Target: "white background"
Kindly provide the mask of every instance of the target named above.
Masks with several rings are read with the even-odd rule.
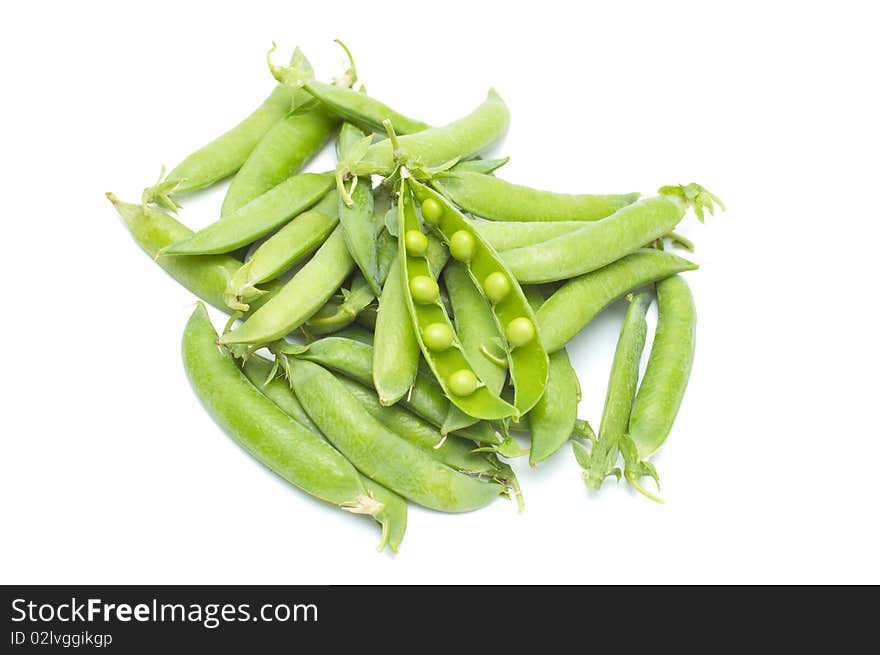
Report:
[[[878,181],[877,21],[865,2],[651,3],[313,2],[6,3],[0,19],[4,273],[2,455],[0,459],[0,581],[7,583],[300,583],[880,582],[878,555],[877,299]],[[699,181],[724,198],[730,210],[700,225],[690,217],[681,229],[698,243],[699,272],[688,274],[699,308],[698,349],[691,384],[672,435],[657,461],[668,505],[658,506],[608,482],[598,496],[587,493],[568,448],[534,472],[519,466],[527,504],[523,516],[504,500],[472,515],[446,516],[413,507],[403,549],[397,557],[373,552],[379,536],[373,524],[306,497],[251,461],[210,421],[188,386],[179,357],[179,338],[194,299],[139,251],[104,198],[105,190],[133,200],[160,172],[249,113],[273,87],[262,57],[274,38],[281,60],[299,43],[325,80],[344,67],[334,36],[348,42],[369,92],[411,115],[439,124],[468,112],[494,84],[512,108],[511,132],[498,151],[513,158],[501,177],[559,191],[651,192],[662,184]],[[599,318],[570,348],[585,393],[580,413],[597,425],[622,310],[619,305]],[[200,228],[215,218],[223,191],[186,199],[182,220]],[[314,168],[333,166],[329,153]]]

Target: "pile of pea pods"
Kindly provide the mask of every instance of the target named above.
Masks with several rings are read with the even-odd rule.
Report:
[[[610,475],[657,501],[641,480],[659,477],[649,459],[667,439],[685,391],[694,355],[696,313],[684,274],[698,266],[664,247],[668,243],[692,251],[693,245],[673,230],[691,208],[700,220],[721,201],[698,185],[666,186],[652,196],[563,194],[514,185],[494,175],[508,160],[481,158],[509,128],[509,109],[494,89],[473,112],[440,128],[404,116],[355,87],[355,63],[331,84],[318,81],[305,55],[297,48],[288,66],[269,65],[277,87],[249,117],[191,155],[144,192],[141,203],[126,203],[107,193],[136,242],[161,268],[204,301],[231,316],[219,335],[199,302],[183,333],[183,363],[196,393],[215,421],[253,457],[300,489],[352,513],[369,515],[383,527],[380,548],[396,552],[406,528],[408,501],[442,512],[473,511],[504,495],[523,505],[520,484],[507,460],[525,455],[534,467],[570,443],[587,485],[597,490]],[[564,346],[610,303],[625,296],[630,301],[617,344],[598,435],[578,414],[580,387]],[[218,221],[195,233],[177,220],[179,197],[231,177]],[[301,172],[306,163],[334,140],[338,166],[327,172]],[[643,377],[638,376],[647,334],[646,313],[654,298],[658,304],[657,327]]]

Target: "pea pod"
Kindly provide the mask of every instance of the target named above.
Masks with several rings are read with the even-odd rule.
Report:
[[[598,269],[669,233],[692,206],[702,221],[704,208],[713,213],[713,201],[724,207],[716,197],[698,185],[692,184],[685,187],[662,187],[658,196],[643,199],[622,208],[606,218],[585,225],[581,230],[534,245],[506,251],[503,256],[515,277],[523,283],[539,283],[566,279]]]
[[[374,418],[345,388],[330,372],[318,365],[304,360],[297,360],[292,365],[290,380],[293,389],[303,406],[330,442],[363,473],[413,502],[435,510],[447,512],[465,512],[480,508],[493,500],[506,489],[502,484],[484,481],[460,473],[434,459],[422,450],[403,439]]]
[[[570,280],[552,295],[537,313],[538,328],[547,351],[552,353],[560,349],[593,319],[603,309],[612,302],[639,287],[678,273],[698,268],[696,264],[670,253],[651,249],[641,249],[605,267]]]
[[[420,357],[419,343],[407,307],[399,257],[395,256],[394,261],[385,282],[385,286],[380,300],[375,329],[373,372],[373,383],[379,395],[380,402],[385,405],[392,405],[409,392],[416,379]],[[448,259],[448,251],[435,237],[422,235],[425,241],[418,244],[424,251],[432,277],[436,279]],[[444,427],[444,433],[474,423],[466,421],[460,424]]]
[[[339,222],[337,195],[335,190],[325,195],[323,199],[310,209],[297,216],[260,245],[251,256],[232,276],[227,285],[225,300],[229,308],[246,312],[249,308],[249,303],[265,293],[257,286],[272,280],[303,258],[312,254],[323,243]]]
[[[640,359],[645,345],[647,330],[646,313],[651,301],[650,295],[642,293],[631,299],[620,334],[611,370],[598,437],[588,457],[588,464],[583,473],[584,481],[590,489],[598,490],[610,474],[620,478],[620,470],[615,467],[618,457],[620,443],[626,433],[638,381]]]
[[[210,143],[189,155],[162,180],[144,191],[143,204],[154,201],[175,212],[179,207],[171,198],[171,194],[185,193],[205,187],[233,174],[241,167],[266,133],[289,113],[297,95],[296,91],[279,83],[265,101],[249,116],[233,128],[215,139]],[[289,65],[299,68],[307,75],[312,73],[311,66],[301,51],[296,47]]]
[[[498,327],[489,305],[468,274],[466,266],[460,262],[452,261],[444,268],[443,275],[445,284],[453,309],[455,328],[467,356],[478,376],[492,393],[500,394],[507,377],[507,367],[485,356],[483,350],[487,342],[500,339]]]
[[[432,276],[422,247],[414,248],[416,234],[422,234],[406,179],[401,181],[398,209],[399,254],[405,289],[404,295],[422,354],[449,400],[465,413],[475,418],[493,420],[517,414],[517,409],[487,389],[477,375],[465,354],[439,296],[439,288]]]
[[[584,223],[577,221],[541,222],[497,222],[469,219],[470,223],[476,228],[481,235],[496,251],[501,252],[518,248],[530,246],[575,232],[583,228]]]
[[[275,368],[273,362],[259,355],[253,354],[246,359],[241,366],[242,371],[251,383],[256,387],[268,398],[277,405],[287,414],[303,426],[314,432],[319,432],[318,428],[311,420],[295,396],[290,390],[289,385],[285,380],[275,376]]]
[[[438,429],[414,414],[399,406],[386,407],[380,403],[373,392],[357,382],[344,378],[339,378],[339,382],[355,397],[360,401],[373,417],[397,434],[420,448],[439,461],[457,470],[476,475],[492,475],[497,472],[499,467],[485,453],[473,452],[476,447],[474,442],[454,436],[443,437]]]
[[[515,391],[514,404],[516,408],[515,417],[525,413],[537,403],[544,391],[549,368],[548,357],[536,328],[538,320],[520,288],[499,255],[482,238],[465,217],[437,192],[422,184],[412,181],[413,194],[420,204],[424,219],[449,244],[452,257],[465,263],[473,281],[490,302],[507,354],[511,382]]]
[[[315,335],[335,333],[351,324],[375,302],[376,296],[364,277],[360,272],[356,272],[349,289],[342,289],[342,298],[341,302],[330,301],[304,324],[303,330]],[[388,275],[392,262],[396,260],[397,241],[383,230],[378,239],[378,281],[383,284]]]
[[[208,412],[223,430],[256,459],[287,481],[313,496],[335,504],[350,512],[370,515],[384,527],[381,548],[387,546],[396,551],[398,544],[390,541],[390,534],[402,536],[399,528],[389,525],[390,519],[386,505],[370,494],[364,479],[342,454],[286,414],[247,380],[227,352],[216,347],[217,334],[210,323],[204,304],[199,303],[189,321],[183,335],[182,350],[184,366],[194,390]]]
[[[470,114],[444,127],[433,127],[414,134],[399,137],[399,147],[396,154],[390,139],[374,143],[368,150],[361,163],[361,170],[356,174],[380,174],[386,177],[396,169],[402,156],[411,165],[428,168],[440,166],[459,159],[465,160],[485,150],[503,137],[509,125],[509,110],[501,98],[493,88],[488,94],[486,100]]]
[[[221,219],[227,217],[298,172],[306,162],[320,150],[329,139],[339,121],[322,107],[303,105],[275,124],[264,136],[232,180],[221,207]]]
[[[372,367],[374,359],[372,345],[363,342],[334,336],[323,338],[310,344],[304,348],[298,348],[288,345],[280,348],[274,344],[271,348],[276,354],[293,354],[298,358],[314,362],[338,372],[366,386],[372,386],[373,376]],[[400,401],[402,405],[423,418],[436,427],[441,427],[448,413],[450,403],[434,379],[422,371],[417,371],[417,375],[408,394]],[[458,432],[459,436],[486,444],[498,444],[502,441],[489,423],[481,422]]]
[[[375,300],[375,295],[360,272],[354,276],[350,289],[343,288],[343,297],[341,301],[332,300],[327,303],[302,325],[302,329],[312,335],[332,334],[354,322],[358,315],[362,311]]]
[[[308,263],[267,302],[251,314],[245,322],[234,330],[223,335],[219,341],[224,344],[243,344],[262,345],[281,338],[300,326],[326,303],[356,267],[346,248],[340,227],[338,226]]]
[[[350,192],[350,203],[340,195],[338,199],[338,211],[346,244],[350,254],[377,297],[382,294],[379,280],[376,232],[373,219],[374,199],[369,176],[353,178],[354,190]],[[341,160],[365,135],[359,129],[349,123],[344,123],[340,132],[339,145]]]
[[[569,439],[576,428],[578,405],[581,399],[581,390],[576,373],[572,367],[564,348],[549,356],[549,370],[546,390],[539,401],[528,414],[531,442],[529,454],[529,463],[534,466],[548,458],[560,449]],[[543,296],[535,289],[524,290],[528,300],[533,309],[538,310],[544,301]]]
[[[229,252],[253,242],[282,225],[292,217],[309,208],[321,199],[333,187],[333,175],[328,173],[324,174],[305,173],[291,177],[247,204],[224,220],[219,220],[188,238],[165,249],[164,254],[213,254]]]
[[[422,131],[430,127],[426,123],[406,117],[375,99],[346,87],[336,86],[312,80],[304,84],[303,88],[333,113],[365,130],[375,132],[384,132],[383,120],[390,119],[397,133],[403,135]]]
[[[656,471],[650,463],[642,461],[660,448],[669,434],[679,409],[688,381],[694,358],[696,329],[696,311],[691,292],[685,280],[679,276],[672,276],[657,283],[658,319],[655,335],[645,373],[635,398],[629,423],[628,436],[621,448],[624,457],[626,479],[631,486],[652,499],[658,500],[640,486],[639,480],[644,474],[657,479]]]
[[[488,220],[505,221],[594,221],[607,217],[638,199],[639,193],[610,195],[566,194],[538,190],[508,182],[495,177],[467,171],[460,171],[455,174],[435,179],[432,183],[437,190],[465,211]]]
[[[224,312],[230,312],[223,298],[228,281],[242,265],[241,261],[227,254],[200,256],[164,256],[159,253],[168,246],[192,235],[192,231],[163,211],[152,207],[122,202],[110,192],[106,195],[113,204],[129,231],[143,251],[180,284],[200,298]],[[265,286],[265,293],[251,305],[255,309],[269,300],[283,286],[278,281],[270,281]]]
[[[375,328],[372,374],[372,383],[378,392],[380,402],[384,405],[393,405],[406,395],[413,386],[417,376],[420,353],[419,345],[413,324],[410,319],[405,297],[405,288],[401,271],[399,258],[395,258],[384,285],[383,292],[380,299]]]

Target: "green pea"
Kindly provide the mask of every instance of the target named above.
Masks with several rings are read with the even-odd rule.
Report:
[[[499,271],[495,271],[486,277],[483,285],[485,293],[491,302],[497,304],[506,298],[511,291],[511,284],[509,278]]]
[[[470,262],[475,253],[476,247],[476,242],[472,234],[463,230],[459,230],[452,234],[449,244],[450,253],[453,258],[464,263]]]
[[[452,374],[449,379],[448,385],[453,394],[460,396],[468,396],[474,393],[478,387],[478,380],[476,376],[471,370],[465,369],[460,369]]]
[[[443,323],[431,323],[423,331],[423,339],[426,346],[433,351],[443,351],[452,346],[454,339],[454,334],[452,329],[447,325]]]
[[[520,347],[529,343],[534,339],[536,331],[533,322],[526,317],[518,317],[509,322],[505,331],[508,341],[512,347]]]
[[[421,207],[422,215],[426,222],[433,225],[438,225],[443,215],[443,208],[434,198],[427,198],[422,202]]]
[[[405,242],[407,253],[413,256],[424,256],[428,247],[428,241],[427,237],[423,232],[416,230],[408,230],[405,235]]]
[[[410,283],[410,289],[413,299],[416,303],[424,305],[434,303],[439,299],[439,286],[431,277],[422,275],[413,278]]]

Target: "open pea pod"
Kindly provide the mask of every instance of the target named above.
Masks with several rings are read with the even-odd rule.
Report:
[[[463,215],[441,195],[429,187],[412,180],[410,184],[414,196],[420,204],[423,219],[449,244],[451,257],[465,264],[472,279],[490,304],[507,354],[511,381],[515,390],[514,403],[518,415],[524,414],[536,404],[543,394],[546,386],[549,368],[548,356],[536,327],[537,323],[534,312],[517,282],[498,254]]]
[[[406,179],[402,179],[398,206],[398,233],[399,253],[405,289],[404,297],[412,318],[420,348],[426,361],[451,402],[465,413],[476,418],[494,420],[520,414],[516,408],[488,390],[476,374],[463,349],[439,295],[439,287],[432,274],[426,258],[428,240],[422,231]]]

